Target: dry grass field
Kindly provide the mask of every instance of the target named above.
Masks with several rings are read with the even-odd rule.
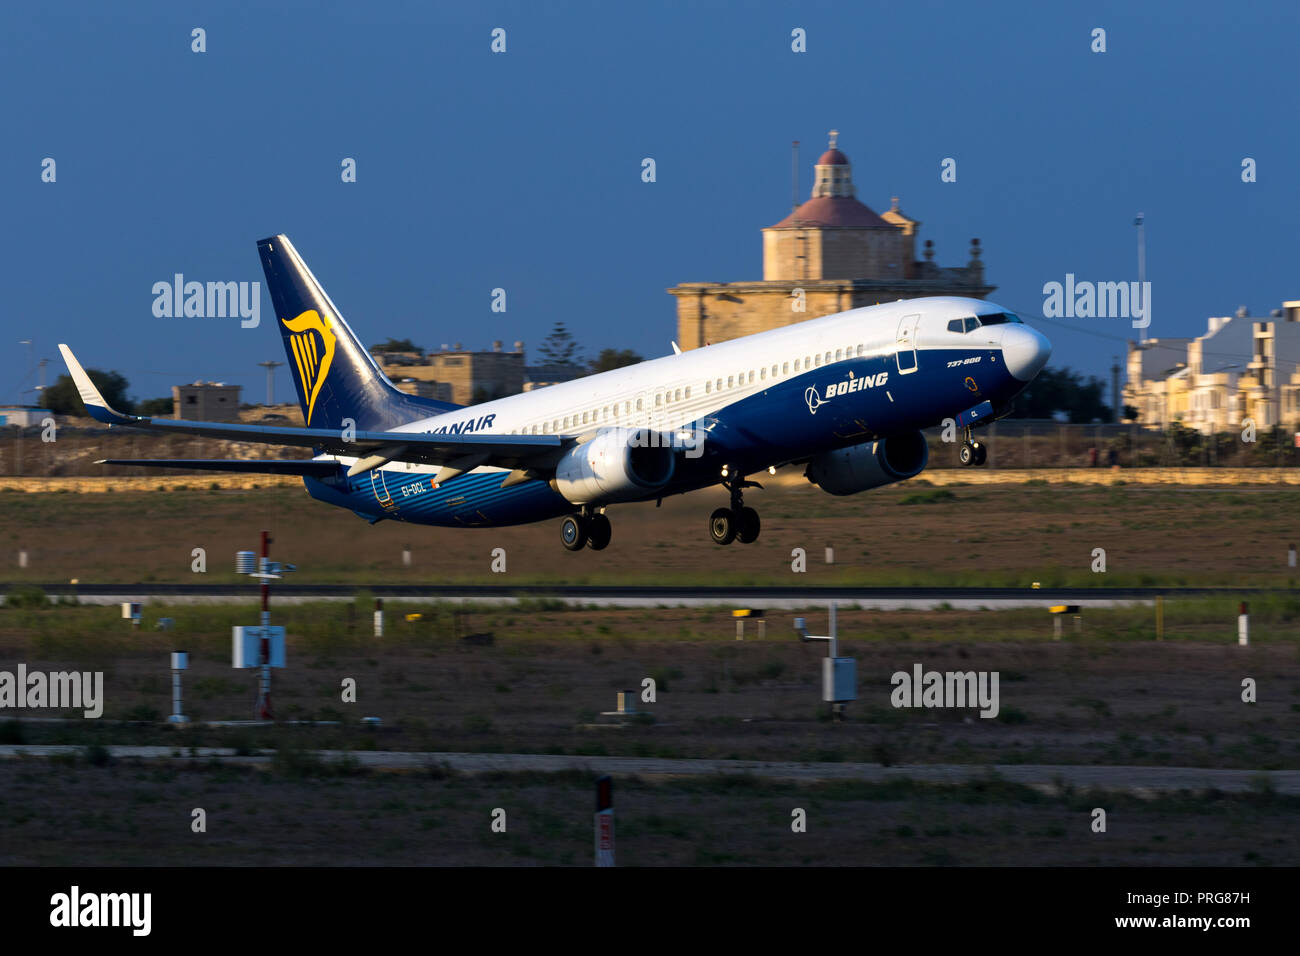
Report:
[[[819,696],[823,645],[797,641],[789,613],[771,613],[765,640],[736,641],[727,609],[562,609],[545,602],[473,611],[464,627],[493,635],[489,646],[458,639],[451,608],[420,604],[423,620],[391,624],[383,640],[370,636],[366,611],[350,616],[347,604],[294,605],[272,612],[289,630],[288,668],[275,672],[273,697],[280,720],[340,721],[338,727],[188,728],[185,744],[250,748],[288,744],[338,749],[525,752],[689,758],[916,763],[1145,764],[1253,769],[1300,768],[1300,642],[1294,636],[1300,601],[1277,601],[1257,609],[1252,647],[1236,646],[1231,602],[1209,600],[1168,607],[1165,641],[1155,642],[1151,608],[1092,609],[1082,635],[1056,643],[1045,611],[846,611],[840,615],[841,654],[858,660],[858,696],[845,723],[831,723]],[[175,618],[174,632],[132,631],[114,607],[0,609],[0,666],[24,661],[30,670],[99,670],[105,672],[104,720],[23,727],[26,743],[175,743],[179,733],[159,722],[170,710],[169,650],[187,649],[186,712],[198,721],[251,719],[255,674],[230,669],[230,625],[256,621],[254,606],[150,608],[146,624],[164,614]],[[926,670],[999,672],[1000,711],[995,718],[978,718],[972,710],[899,709],[890,704],[891,676],[918,663]],[[624,727],[593,727],[622,690],[640,691],[647,677],[655,681],[657,700]],[[1239,684],[1248,676],[1260,685],[1257,703],[1243,704]],[[343,680],[356,681],[356,703],[342,703]],[[362,716],[382,717],[381,730],[362,730]],[[824,612],[812,607],[813,627],[824,622]]]
[[[251,718],[255,675],[229,668],[230,625],[256,622],[253,605],[150,605],[135,631],[110,607],[17,605],[0,609],[0,669],[104,671],[105,718],[55,723],[0,721],[0,744],[72,744],[71,756],[0,760],[0,862],[15,864],[590,864],[591,774],[384,772],[316,759],[314,749],[521,753],[987,767],[1012,764],[1201,767],[1262,771],[1300,769],[1300,599],[1281,593],[1252,602],[1252,646],[1237,647],[1232,598],[1168,599],[1162,643],[1148,606],[1086,610],[1082,630],[1055,642],[1046,610],[841,611],[841,653],[858,659],[858,697],[843,723],[832,722],[819,698],[822,645],[797,642],[789,612],[769,612],[766,639],[736,642],[729,608],[582,609],[544,600],[469,609],[459,628],[451,605],[392,602],[387,636],[371,637],[365,583],[437,582],[1053,584],[1195,583],[1288,586],[1284,548],[1293,536],[1298,490],[1040,486],[930,488],[914,484],[842,501],[799,487],[752,494],[766,521],[759,544],[718,549],[702,536],[713,495],[614,509],[616,542],[607,552],[564,553],[552,526],[469,532],[366,523],[286,489],[111,495],[0,495],[0,529],[8,553],[26,547],[31,563],[12,580],[191,581],[191,548],[208,549],[208,581],[233,581],[231,552],[254,546],[261,526],[273,529],[276,556],[299,563],[298,581],[357,581],[357,601],[272,606],[289,633],[289,666],[273,678],[277,718],[330,724],[172,728],[161,721],[170,710],[169,650],[189,650],[185,710],[199,721]],[[618,779],[621,864],[1296,865],[1300,847],[1290,824],[1300,803],[1263,782],[1251,793],[1042,792],[993,777],[964,783],[809,783],[706,775]],[[919,662],[926,670],[995,671],[1000,675],[999,715],[892,707],[890,676]],[[599,715],[650,677],[658,693],[640,717],[618,723]],[[107,759],[105,744],[168,744],[177,758],[160,764]],[[275,755],[262,769],[186,756],[202,745]],[[1100,805],[1111,815],[1107,834],[1092,833],[1089,812]],[[808,574],[790,572],[790,549],[808,548]],[[488,571],[492,547],[508,549],[507,574]],[[1092,547],[1107,548],[1107,574],[1089,572]],[[208,833],[190,832],[192,808],[208,810]],[[793,809],[808,811],[808,832],[791,832]],[[507,810],[507,833],[491,832],[490,813]],[[1244,678],[1257,682],[1257,702],[1241,701]],[[344,679],[356,680],[357,703],[342,702]],[[491,644],[462,641],[464,632],[492,633]],[[409,542],[416,561],[403,569],[400,548]],[[837,549],[834,567],[820,562],[825,545]],[[162,615],[175,619],[169,633],[152,628]],[[825,608],[807,609],[817,631]]]
[[[1082,635],[1057,643],[1042,611],[847,612],[841,615],[842,652],[859,660],[859,697],[842,723],[831,722],[819,697],[820,646],[794,641],[786,614],[772,615],[766,640],[737,642],[726,609],[601,610],[556,608],[545,602],[472,611],[468,627],[494,635],[492,644],[471,646],[456,636],[451,608],[424,604],[422,621],[392,627],[382,641],[348,625],[347,605],[298,605],[275,612],[290,631],[289,668],[275,672],[273,698],[281,719],[338,721],[328,726],[170,727],[167,651],[177,644],[191,651],[185,710],[198,720],[251,718],[255,675],[229,669],[228,623],[254,619],[252,606],[150,608],[176,617],[175,632],[131,631],[113,608],[60,607],[0,610],[0,665],[24,660],[30,669],[103,669],[107,702],[103,721],[0,723],[0,743],[76,745],[80,757],[0,761],[0,861],[45,864],[588,864],[590,849],[590,773],[461,775],[432,765],[424,772],[379,772],[313,758],[313,749],[482,752],[879,763],[899,767],[937,763],[1147,765],[1275,770],[1300,767],[1300,659],[1294,634],[1297,604],[1280,599],[1261,609],[1253,646],[1237,648],[1218,601],[1171,605],[1165,642],[1154,642],[1147,607],[1091,612]],[[1245,794],[1044,793],[995,778],[951,785],[848,782],[814,784],[707,776],[618,780],[621,862],[628,864],[869,864],[1296,865],[1300,844],[1289,824],[1300,803],[1266,786]],[[1000,711],[994,720],[972,711],[892,708],[890,674],[918,663],[933,670],[996,670],[1000,676]],[[656,680],[657,699],[626,723],[601,717],[620,689],[638,689],[646,676]],[[170,744],[178,759],[163,764],[106,760],[102,744]],[[186,757],[199,745],[275,755],[263,770]],[[1105,807],[1113,821],[1105,838],[1089,830],[1091,808]],[[188,830],[194,806],[210,813],[207,835]],[[1259,702],[1241,702],[1242,677],[1258,681]],[[794,807],[809,812],[808,833],[789,830]],[[357,680],[358,703],[343,703],[340,688],[345,677]],[[490,831],[491,811],[507,810],[507,834]],[[362,715],[382,718],[378,729],[361,727]]]
[[[566,553],[559,544],[558,521],[500,529],[447,529],[385,521],[372,525],[350,513],[312,500],[299,488],[225,489],[83,495],[0,492],[0,579],[29,581],[192,582],[192,550],[202,546],[208,557],[207,581],[233,581],[233,552],[256,547],[260,528],[272,529],[275,557],[298,564],[297,582],[412,583],[528,583],[974,585],[1197,585],[1292,586],[1296,572],[1286,567],[1286,545],[1300,539],[1300,486],[1201,488],[1159,485],[1084,486],[1043,484],[930,486],[914,481],[846,498],[832,498],[804,481],[748,493],[745,500],[760,510],[764,532],[757,543],[719,548],[707,538],[707,515],[725,502],[725,492],[705,491],[654,503],[612,506],[613,542],[604,552]],[[808,553],[808,572],[793,574],[791,552],[799,547]],[[507,572],[491,572],[492,550],[506,550]],[[1091,571],[1095,548],[1106,550],[1106,574]],[[835,565],[824,564],[825,547],[834,547]],[[18,550],[28,551],[28,568],[18,568]],[[403,567],[402,550],[409,545],[413,564]]]
[[[101,766],[79,761],[7,761],[0,765],[0,865],[134,866],[295,865],[592,865],[592,776],[580,773],[459,775],[443,772],[362,774],[289,760],[269,771],[187,761],[166,766],[117,763]],[[1176,794],[1149,799],[1110,793],[1071,792],[1050,796],[992,778],[950,788],[901,782],[882,785],[843,783],[800,786],[740,776],[615,781],[619,865],[754,865],[1181,866],[1294,866],[1300,858],[1294,828],[1297,799],[1263,792],[1232,796]],[[1091,832],[1091,810],[1101,805],[1109,814],[1106,834]],[[190,832],[194,807],[207,813],[207,833]],[[793,810],[806,811],[807,831],[792,832]],[[505,810],[506,832],[491,831],[492,813]]]

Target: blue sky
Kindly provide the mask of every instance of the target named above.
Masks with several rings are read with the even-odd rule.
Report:
[[[1037,316],[1047,281],[1136,279],[1134,213],[1145,212],[1155,336],[1201,334],[1206,316],[1229,314],[1242,303],[1259,315],[1300,294],[1297,260],[1297,87],[1293,63],[1299,13],[1285,3],[875,4],[824,3],[482,4],[244,4],[59,3],[5,7],[3,199],[1,401],[13,401],[31,364],[24,338],[61,373],[55,343],[68,340],[87,365],[121,370],[142,399],[196,377],[244,384],[248,400],[264,398],[263,359],[284,359],[265,292],[261,328],[241,329],[237,319],[155,318],[151,285],[178,272],[198,281],[263,281],[254,241],[281,230],[290,236],[354,328],[368,343],[392,336],[485,349],[493,339],[538,345],[558,318],[580,335],[589,354],[608,346],[664,355],[675,335],[675,300],[663,290],[680,282],[761,279],[761,230],[789,212],[789,141],[802,140],[801,194],[829,128],[838,128],[862,200],[879,212],[898,194],[945,266],[965,263],[971,236],[980,237],[995,302]],[[1101,375],[1135,332],[1124,318],[1039,322],[1056,346],[1052,364]],[[939,181],[944,156],[958,160],[957,183]],[[207,30],[207,53],[190,52],[191,28]],[[342,158],[357,159],[358,182],[340,182]],[[490,312],[492,288],[507,289],[508,312]],[[507,30],[507,53],[490,53],[492,28]],[[57,160],[57,183],[40,182],[42,158]],[[790,52],[793,28],[807,30],[807,54]],[[1090,52],[1092,28],[1106,29],[1107,53]],[[1257,160],[1258,182],[1241,182],[1242,158]],[[656,159],[657,183],[641,182],[641,159]],[[278,397],[291,394],[286,369],[278,370]]]

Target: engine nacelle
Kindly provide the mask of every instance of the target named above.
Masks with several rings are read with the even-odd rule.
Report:
[[[922,471],[928,462],[928,444],[923,433],[918,431],[871,442],[864,443],[824,453],[810,460],[805,473],[807,478],[828,493],[841,496],[856,493],[916,476]]]
[[[668,437],[649,429],[611,428],[601,430],[592,440],[572,448],[557,464],[554,487],[565,499],[575,504],[635,500],[664,487],[673,477],[676,456]]]

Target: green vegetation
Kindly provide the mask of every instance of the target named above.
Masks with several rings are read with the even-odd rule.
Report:
[[[41,393],[41,406],[59,414],[70,415],[85,415],[79,392],[70,375],[64,374],[59,376],[54,384],[45,388]],[[109,404],[120,411],[132,411],[132,404],[127,397],[128,380],[118,372],[89,368],[86,373]]]
[[[369,350],[373,353],[378,352],[384,353],[393,352],[415,353],[423,355],[425,350],[408,338],[399,340],[389,337],[386,341],[372,346]]]
[[[1068,414],[1070,423],[1084,424],[1096,421],[1105,422],[1112,420],[1111,409],[1103,400],[1107,386],[1103,380],[1092,375],[1086,379],[1079,373],[1067,368],[1048,368],[1041,370],[1032,382],[1015,398],[1011,418],[1051,419],[1058,411]]]
[[[143,400],[137,404],[135,410],[136,414],[151,416],[169,416],[173,414],[174,408],[174,400],[170,397],[159,397],[154,399]]]
[[[49,600],[43,589],[34,585],[18,585],[9,590],[4,599],[4,608],[21,608],[41,609],[49,607]]]
[[[956,500],[957,496],[946,488],[940,488],[935,490],[915,493],[899,499],[898,504],[903,505],[928,504],[952,500]]]
[[[566,367],[579,369],[584,362],[578,342],[568,330],[564,322],[558,320],[538,349],[538,355],[543,365]]]
[[[621,350],[608,348],[602,350],[595,359],[588,363],[587,372],[593,374],[604,372],[640,363],[645,359],[635,351],[625,349]]]

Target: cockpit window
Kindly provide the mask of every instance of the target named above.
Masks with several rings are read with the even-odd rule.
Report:
[[[963,319],[955,319],[949,321],[947,327],[949,332],[958,333],[964,333]]]
[[[1023,324],[1021,319],[1013,313],[999,313],[979,316],[979,321],[985,325],[1003,324],[1008,323],[1019,324]]]
[[[967,333],[972,331],[980,326],[980,320],[973,317],[967,317],[951,320],[948,322],[948,331],[956,333]]]

